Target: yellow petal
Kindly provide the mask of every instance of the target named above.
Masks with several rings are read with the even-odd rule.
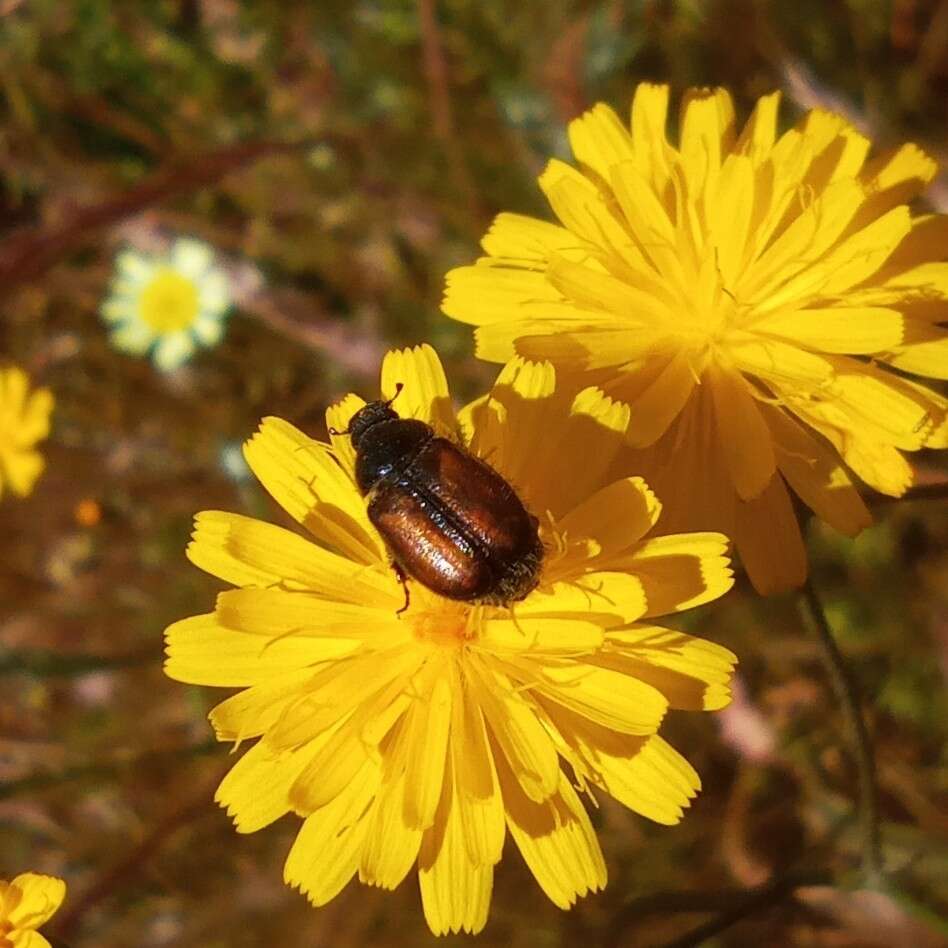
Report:
[[[778,91],[759,98],[735,145],[735,149],[738,153],[748,155],[755,166],[760,165],[773,147],[775,141],[777,120],[781,93]]]
[[[244,447],[246,461],[265,488],[294,519],[306,526],[317,539],[360,563],[388,562],[381,539],[367,519],[364,501],[348,474],[338,464],[326,446],[314,441],[280,418],[266,418],[258,431]]]
[[[306,818],[288,855],[284,870],[284,878],[287,884],[299,889],[315,906],[326,904],[340,892],[352,877],[357,869],[370,824],[366,811],[378,788],[378,766],[373,762],[367,762],[342,793],[321,810]]]
[[[241,691],[215,706],[208,716],[218,740],[238,742],[263,735],[277,722],[287,707],[297,700],[307,684],[313,678],[313,671],[308,669],[286,672]]]
[[[533,800],[544,800],[554,792],[560,781],[559,762],[555,747],[538,719],[535,711],[524,699],[510,678],[496,662],[479,661],[476,665],[471,661],[467,679],[474,697],[483,712],[492,735],[525,793]]]
[[[786,283],[789,276],[808,273],[810,268],[800,264],[806,261],[818,261],[819,272],[814,278],[824,275],[823,259],[844,233],[861,205],[864,192],[863,186],[855,180],[841,180],[828,187],[803,211],[744,273],[734,291],[742,298],[759,298],[765,301],[766,307],[775,308],[775,288]]]
[[[16,931],[11,934],[11,948],[51,948],[51,944],[43,935],[36,931]]]
[[[747,383],[739,373],[712,362],[706,373],[714,404],[719,437],[733,484],[739,497],[746,500],[760,495],[774,475],[776,469],[771,435]]]
[[[12,433],[16,442],[22,446],[27,446],[44,439],[48,436],[50,427],[50,417],[54,403],[53,395],[48,389],[42,388],[32,392],[23,408],[19,421]]]
[[[383,781],[368,819],[368,828],[359,866],[359,877],[364,883],[386,889],[395,889],[406,876],[418,856],[422,833],[420,828],[408,826],[404,819],[406,780],[403,770],[401,775]],[[417,748],[412,748],[412,753],[417,753]]]
[[[34,451],[19,451],[5,457],[0,457],[0,474],[5,474],[7,483],[14,494],[25,498],[31,493],[36,482],[45,468],[45,461],[39,453]]]
[[[809,309],[779,312],[754,323],[754,331],[781,336],[798,344],[826,352],[861,354],[878,352],[899,345],[904,339],[904,317],[897,310],[880,307],[838,307]]]
[[[540,886],[553,903],[564,910],[570,908],[578,898],[604,887],[606,883],[606,868],[599,844],[588,817],[569,781],[565,779],[560,782],[560,790],[545,802],[535,802],[526,797],[506,769],[501,767],[500,774],[507,811],[508,827],[524,859]]]
[[[21,413],[26,397],[29,385],[29,376],[17,366],[11,366],[0,370],[0,404],[14,417]]]
[[[535,516],[542,517],[547,510],[558,516],[577,503],[579,499],[599,486],[619,449],[628,418],[628,409],[595,389],[584,389],[569,403],[568,392],[558,393],[555,373],[549,364],[535,364],[514,360],[502,371],[487,400],[472,406],[469,416],[474,432],[470,448],[479,456],[487,459],[515,488]],[[570,477],[550,476],[550,472],[566,468],[570,470]]]
[[[773,339],[735,333],[729,342],[728,351],[738,369],[778,385],[815,387],[829,379],[833,373],[832,363],[823,356],[808,352],[796,346]]]
[[[639,578],[624,571],[593,570],[576,575],[576,570],[569,571],[573,578],[545,585],[535,592],[516,609],[517,622],[522,625],[523,621],[557,622],[571,625],[570,631],[563,631],[564,640],[578,645],[583,641],[591,643],[597,634],[601,637],[602,629],[637,619],[646,611],[647,603],[643,584]],[[551,566],[550,573],[554,577],[559,570]]]
[[[356,413],[366,404],[365,400],[351,393],[329,407],[326,412],[326,424],[330,437],[333,453],[340,463],[350,480],[354,483],[355,475],[355,450],[348,432],[349,424]]]
[[[638,813],[659,823],[670,825],[677,823],[700,787],[700,779],[690,764],[658,735],[633,738],[611,731],[577,716],[559,714],[555,722],[564,737],[588,768],[590,779],[621,803]]]
[[[635,543],[654,526],[661,513],[662,505],[642,479],[637,477],[629,477],[608,485],[585,499],[557,523],[557,530],[573,538],[590,538],[595,540],[604,557],[626,549]]]
[[[553,158],[539,177],[538,182],[554,212],[564,226],[594,246],[621,247],[629,241],[624,229],[609,208],[594,184],[579,171],[559,160]]]
[[[579,244],[578,238],[567,229],[551,223],[523,215],[510,213],[500,213],[494,220],[481,243],[485,252],[491,256],[530,261],[545,261],[552,252],[562,252],[576,249]]]
[[[457,268],[448,272],[442,310],[447,315],[462,322],[480,326],[511,318],[528,302],[536,303],[551,302],[561,299],[561,294],[548,282],[544,269],[513,268],[497,265],[490,259],[476,265]]]
[[[171,678],[190,683],[226,687],[239,687],[276,679],[281,676],[333,658],[352,650],[353,644],[344,640],[335,640],[301,636],[290,636],[272,640],[224,626],[216,614],[205,614],[187,618],[174,623],[165,630],[167,645],[165,671]]]
[[[611,168],[607,179],[624,214],[626,226],[636,238],[645,258],[650,259],[655,267],[663,270],[670,264],[673,273],[682,272],[671,256],[676,240],[676,227],[647,175],[635,161],[620,163]]]
[[[474,648],[500,655],[506,654],[581,655],[594,653],[603,642],[603,630],[599,624],[579,618],[562,618],[538,617],[530,614],[547,606],[549,612],[557,612],[557,600],[546,597],[528,611],[518,605],[513,619],[486,619],[480,629]]]
[[[711,238],[715,246],[716,267],[721,284],[725,287],[734,287],[737,283],[748,255],[748,233],[751,222],[755,196],[754,181],[754,171],[751,158],[733,154],[725,160],[715,188],[708,195],[708,224]]]
[[[845,440],[841,452],[846,463],[860,478],[876,490],[893,497],[901,497],[913,483],[914,477],[911,465],[898,450],[890,445],[861,437],[850,437]]]
[[[282,588],[310,591],[333,599],[383,606],[398,606],[401,601],[399,585],[391,570],[370,568],[323,549],[286,529],[241,515],[222,511],[203,511],[195,516],[195,529],[186,555],[196,566],[234,585],[264,587],[280,584]]]
[[[755,588],[760,593],[766,595],[799,587],[805,581],[807,573],[806,553],[794,510],[782,478],[778,474],[761,496],[753,500],[738,504],[734,539],[742,561]]]
[[[848,425],[857,433],[869,434],[903,449],[915,450],[923,445],[930,421],[927,406],[901,385],[898,377],[855,361],[837,361],[837,375],[826,390],[827,400],[843,408],[848,416]]]
[[[893,151],[879,156],[870,162],[863,170],[863,178],[871,192],[864,212],[875,217],[894,206],[907,203],[921,194],[937,173],[938,164],[915,144],[907,143]]]
[[[416,666],[418,659],[418,649],[411,644],[397,646],[375,654],[335,662],[314,673],[305,692],[288,706],[275,724],[269,728],[265,737],[266,744],[275,749],[296,747],[308,741],[341,722],[356,708],[397,681],[406,677]]]
[[[460,812],[460,801],[452,766],[450,762],[434,825],[424,834],[418,856],[420,890],[425,917],[432,932],[437,935],[463,931],[475,934],[485,926],[490,901],[493,875],[492,865],[476,864],[470,857],[465,841],[465,834]]]
[[[700,779],[692,766],[659,736],[655,735],[645,741],[638,753],[628,759],[616,756],[608,764],[606,771],[606,787],[611,795],[634,811],[660,824],[673,825],[678,822],[701,786]]]
[[[639,83],[636,87],[631,108],[630,122],[635,150],[641,165],[647,166],[655,162],[665,161],[666,153],[660,146],[665,144],[669,93],[669,87],[663,84]]]
[[[823,520],[846,535],[853,536],[872,523],[872,516],[831,447],[807,431],[785,412],[766,405],[764,409],[769,426],[775,438],[779,470],[795,493]]]
[[[606,637],[606,646],[597,662],[647,683],[660,692],[668,701],[670,707],[683,710],[717,710],[726,706],[731,701],[730,682],[737,657],[723,646],[673,630],[652,626],[633,626],[628,628],[608,630]]]
[[[911,219],[909,209],[903,205],[890,211],[845,241],[840,246],[823,258],[820,265],[827,275],[820,288],[820,293],[827,298],[841,293],[871,276],[880,268],[911,228]]]
[[[258,742],[239,759],[223,779],[216,792],[215,799],[234,821],[237,831],[241,833],[255,832],[280,818],[290,810],[288,795],[289,788],[308,759],[311,752],[309,748],[296,752],[275,753]]]
[[[286,636],[288,632],[295,636],[344,636],[353,641],[327,641],[321,646],[313,646],[315,654],[319,647],[326,649],[327,658],[338,658],[359,647],[358,639],[380,641],[384,635],[390,645],[407,635],[406,628],[395,613],[395,606],[402,604],[403,598],[385,608],[366,606],[343,602],[335,602],[302,592],[287,592],[279,588],[228,590],[217,597],[217,617],[223,626],[265,636]]]
[[[477,865],[492,865],[500,861],[505,834],[505,821],[503,805],[493,753],[488,738],[482,712],[468,687],[459,690],[462,699],[453,703],[452,733],[450,745],[456,783],[456,800],[470,860]]]
[[[630,134],[614,111],[606,105],[600,103],[570,123],[568,131],[571,148],[577,161],[593,170],[603,182],[608,181],[610,168],[616,163],[634,158],[634,153]]]
[[[663,367],[653,382],[640,394],[630,400],[630,420],[627,438],[632,447],[648,447],[664,434],[685,406],[693,391],[696,381],[696,372],[687,349],[679,349]]]
[[[734,109],[732,100],[725,89],[691,89],[686,92],[681,102],[680,138],[679,149],[681,156],[681,165],[687,178],[689,195],[697,196],[702,194],[706,185],[715,178],[720,168],[723,151],[729,150],[733,143],[734,125]]]
[[[555,666],[551,664],[544,667],[535,685],[535,691],[552,701],[604,726],[625,734],[642,735],[655,733],[669,705],[664,696],[644,682],[608,668],[580,664]]]
[[[405,691],[405,682],[397,679],[391,686],[365,699],[347,719],[324,740],[320,738],[312,745],[315,749],[289,790],[289,800],[297,813],[308,814],[325,806],[343,792],[364,766],[367,759],[379,757],[379,745],[399,722],[413,699]]]
[[[401,417],[418,419],[434,427],[439,434],[454,434],[456,423],[444,370],[436,353],[431,346],[425,344],[409,349],[389,351],[384,358],[381,371],[381,390],[383,399],[395,398],[397,385],[401,383],[403,388],[392,407]]]
[[[647,291],[583,263],[578,263],[558,256],[552,258],[547,270],[547,279],[559,292],[584,308],[610,314],[614,328],[627,330],[626,337],[615,336],[610,342],[621,347],[609,363],[603,360],[602,364],[620,364],[653,344],[656,332],[666,332],[671,326],[673,316],[666,303]]]
[[[948,379],[948,335],[942,335],[938,338],[905,346],[892,353],[883,355],[880,358],[890,365],[910,373],[943,380]]]
[[[841,116],[819,109],[815,109],[807,113],[801,124],[805,137],[814,149],[815,157],[806,174],[805,183],[817,191],[822,190],[835,181],[852,178],[859,174],[870,148],[870,141],[857,131]]]
[[[645,615],[651,617],[688,609],[720,597],[733,586],[733,576],[727,555],[728,539],[723,534],[710,532],[691,533],[659,536],[647,539],[627,559],[623,557],[612,566],[616,569],[625,568],[631,569],[643,585],[648,606]]]
[[[407,762],[404,818],[408,825],[425,829],[432,825],[442,790],[452,711],[452,695],[451,679],[445,666],[438,668],[436,658],[429,663],[431,679],[419,673],[415,678],[419,695],[409,709],[404,722],[405,740],[412,749]]]
[[[23,873],[12,880],[11,885],[20,891],[21,895],[19,902],[10,910],[5,919],[16,928],[35,929],[44,924],[60,906],[65,896],[66,886],[63,880],[51,876],[32,873]]]

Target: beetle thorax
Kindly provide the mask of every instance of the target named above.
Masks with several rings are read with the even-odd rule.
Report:
[[[366,493],[381,479],[399,473],[414,459],[421,447],[433,438],[434,434],[430,426],[419,420],[403,419],[392,413],[392,417],[383,417],[360,431],[355,470],[357,484],[362,492]]]

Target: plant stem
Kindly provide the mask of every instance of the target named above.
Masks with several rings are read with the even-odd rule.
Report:
[[[800,609],[806,622],[815,630],[832,687],[847,724],[858,774],[859,792],[859,805],[858,810],[861,834],[862,866],[865,883],[870,886],[877,885],[882,875],[882,862],[877,799],[875,762],[867,724],[861,708],[857,688],[834,637],[820,598],[809,577],[799,597]]]
[[[695,948],[734,925],[758,913],[778,904],[793,894],[794,890],[800,887],[833,885],[834,881],[831,874],[822,872],[788,874],[750,891],[740,903],[723,911],[705,923],[669,943],[665,948]]]

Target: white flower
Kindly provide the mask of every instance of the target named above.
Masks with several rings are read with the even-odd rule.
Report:
[[[177,238],[166,254],[145,254],[130,249],[119,253],[116,262],[117,272],[111,287],[111,292],[101,309],[102,316],[111,327],[111,340],[117,348],[140,356],[150,352],[156,366],[165,371],[176,369],[191,357],[198,346],[210,347],[218,343],[223,335],[224,321],[231,304],[227,276],[214,263],[214,253],[207,244],[192,238]]]

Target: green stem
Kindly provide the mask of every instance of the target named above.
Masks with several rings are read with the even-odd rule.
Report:
[[[847,724],[858,774],[859,792],[859,805],[858,810],[861,836],[862,866],[865,882],[871,886],[877,885],[882,875],[882,864],[874,755],[866,721],[861,709],[857,688],[835,639],[820,598],[812,582],[809,578],[800,595],[800,608],[805,620],[816,632],[832,687]]]

